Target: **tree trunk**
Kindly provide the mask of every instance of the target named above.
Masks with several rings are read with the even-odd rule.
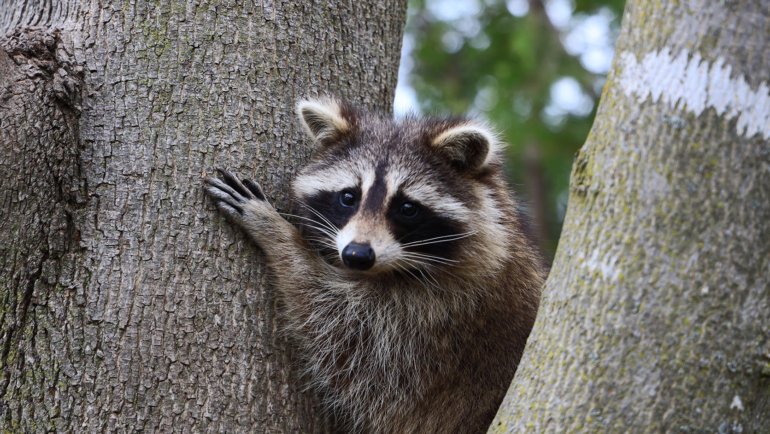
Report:
[[[662,2],[648,0],[628,2],[613,72],[608,81],[594,127],[574,166],[567,219],[536,324],[514,381],[490,431],[495,432],[766,432],[770,424],[770,99],[770,8],[767,2]]]
[[[219,217],[202,192],[201,176],[219,165],[259,180],[278,207],[287,207],[288,181],[308,155],[292,109],[298,97],[329,92],[378,109],[387,109],[393,98],[406,2],[320,1],[311,6],[305,2],[163,2],[151,6],[140,2],[0,1],[0,60],[0,427],[21,432],[179,431],[184,432],[311,432],[325,429],[310,398],[299,392],[284,340],[277,332],[273,301],[258,249]]]

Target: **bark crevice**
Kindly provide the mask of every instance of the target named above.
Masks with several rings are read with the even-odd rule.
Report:
[[[19,67],[26,77],[30,79],[39,77],[50,82],[49,88],[58,103],[65,112],[70,111],[72,115],[78,115],[82,109],[81,102],[81,93],[84,77],[83,68],[75,63],[71,54],[66,49],[62,41],[60,29],[54,29],[30,27],[18,27],[0,39],[0,49],[4,50],[9,58]]]

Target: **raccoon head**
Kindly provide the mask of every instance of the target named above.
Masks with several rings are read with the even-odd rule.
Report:
[[[329,98],[301,101],[296,107],[301,124],[314,143],[315,155],[293,182],[293,193],[302,208],[307,237],[323,253],[327,253],[332,264],[368,275],[390,272],[416,276],[416,272],[452,266],[472,256],[483,260],[485,252],[505,250],[505,237],[499,236],[500,216],[492,202],[493,189],[488,186],[490,174],[499,172],[499,156],[502,145],[493,131],[481,122],[462,119],[427,119],[409,118],[397,121],[358,111],[346,103]]]

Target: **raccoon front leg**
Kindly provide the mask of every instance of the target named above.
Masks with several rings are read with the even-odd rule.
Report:
[[[218,169],[219,177],[210,177],[206,179],[206,191],[214,200],[218,208],[232,221],[245,230],[248,234],[265,252],[269,267],[281,278],[293,280],[301,279],[294,270],[302,269],[309,270],[318,268],[314,257],[305,244],[298,230],[281,216],[266,200],[264,194],[256,183],[247,179],[240,180],[230,172]]]

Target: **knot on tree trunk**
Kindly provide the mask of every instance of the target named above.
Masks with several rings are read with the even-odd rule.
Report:
[[[17,28],[0,39],[0,50],[5,52],[7,59],[3,59],[4,55],[0,54],[0,71],[7,71],[10,65],[2,65],[9,60],[29,78],[40,78],[51,82],[49,88],[58,103],[62,104],[65,108],[73,110],[78,114],[81,110],[81,92],[83,80],[83,68],[75,62],[73,57],[61,42],[61,29],[31,27]],[[0,90],[0,101],[5,101],[10,98],[10,86]]]

